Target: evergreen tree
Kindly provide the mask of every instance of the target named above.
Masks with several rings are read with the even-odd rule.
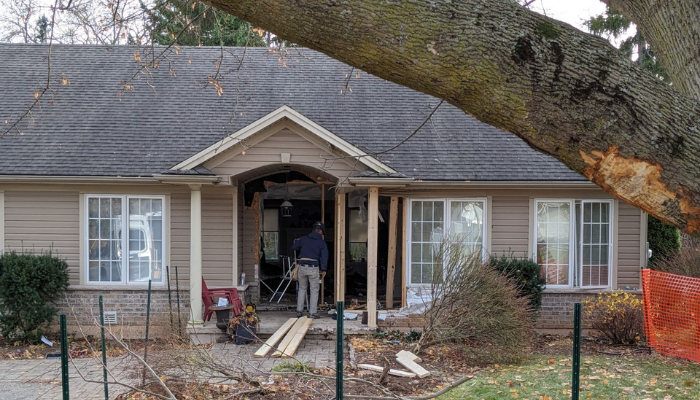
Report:
[[[44,15],[42,15],[37,22],[36,33],[35,39],[37,43],[43,44],[47,42],[48,36],[49,22],[48,18]]]
[[[264,38],[256,32],[250,24],[236,17],[217,10],[199,1],[185,0],[174,0],[161,3],[153,9],[149,9],[142,4],[143,9],[147,12],[152,21],[151,32],[153,42],[164,45],[168,45],[174,42],[180,45],[201,46],[244,46],[257,47],[266,46]]]
[[[653,52],[646,42],[642,34],[637,30],[635,35],[629,37],[622,41],[620,45],[620,50],[626,55],[631,58],[636,47],[638,57],[636,62],[642,67],[648,70],[663,80],[668,81],[668,76],[660,65]],[[604,14],[594,17],[584,23],[590,32],[599,36],[611,36],[616,39],[625,34],[632,27],[632,22],[621,14],[611,8],[607,7]]]

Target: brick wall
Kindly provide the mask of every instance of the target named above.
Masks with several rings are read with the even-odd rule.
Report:
[[[573,330],[574,307],[574,303],[581,302],[586,299],[595,297],[596,293],[543,293],[542,300],[542,306],[538,314],[535,324],[535,328],[544,330],[553,329],[564,329]],[[587,328],[591,327],[586,322],[585,318],[582,318],[582,327]]]
[[[59,313],[67,314],[67,320],[70,332],[80,334],[95,335],[98,330],[99,318],[99,295],[103,296],[103,311],[117,311],[117,324],[109,326],[118,335],[126,338],[143,337],[145,332],[147,297],[147,291],[142,289],[124,290],[73,289],[66,292],[65,297],[58,303]],[[151,292],[151,302],[149,334],[156,336],[167,335],[170,331],[170,311],[167,290],[158,289]],[[184,325],[189,319],[189,292],[180,290],[180,319]],[[176,293],[172,290],[172,309],[175,325],[178,319],[177,310]]]

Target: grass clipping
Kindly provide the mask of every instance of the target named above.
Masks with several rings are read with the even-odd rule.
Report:
[[[484,262],[480,251],[470,251],[460,241],[440,245],[435,251],[435,261],[432,265],[433,284],[428,288],[430,301],[425,313],[425,332],[414,350],[419,351],[430,346],[449,343],[463,346],[464,353],[478,363],[513,362],[520,360],[526,352],[533,337],[532,327],[533,319],[533,312],[526,297],[520,297],[518,288],[514,281]]]

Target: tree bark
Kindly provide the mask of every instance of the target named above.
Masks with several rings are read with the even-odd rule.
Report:
[[[696,59],[667,62],[663,65],[680,65],[672,88],[623,56],[605,40],[579,31],[566,24],[529,11],[510,0],[479,0],[425,1],[391,0],[372,2],[357,0],[213,0],[215,6],[300,45],[306,46],[380,77],[445,100],[484,122],[518,135],[534,147],[555,157],[614,195],[689,233],[700,233],[700,102],[674,89],[678,80],[686,82],[698,77],[694,67],[680,64],[700,64]],[[640,24],[655,51],[667,58],[675,54],[653,34],[647,36],[646,25]],[[608,0],[611,6],[625,13],[637,3],[654,3],[650,0]],[[696,32],[700,19],[700,10],[686,16],[691,32]],[[654,19],[653,26],[673,23]],[[696,57],[700,35],[694,39]],[[692,81],[683,91],[694,91]],[[670,0],[674,3],[687,3],[692,0]],[[682,10],[695,12],[690,6]],[[636,13],[628,16],[636,21]]]

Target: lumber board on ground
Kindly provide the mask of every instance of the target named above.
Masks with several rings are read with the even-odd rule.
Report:
[[[416,374],[409,372],[400,370],[390,369],[388,374],[401,377],[413,378],[416,377]],[[383,372],[384,368],[383,367],[369,364],[358,364],[358,368],[365,369],[377,372]]]
[[[408,358],[401,356],[403,357],[397,357],[397,361],[412,372],[416,374],[419,378],[423,378],[429,376],[430,372],[425,369],[421,366]]]
[[[261,358],[265,356],[285,335],[292,327],[298,318],[289,318],[260,348],[254,355],[255,358]]]
[[[305,315],[304,317],[298,318],[292,327],[286,335],[278,347],[277,345],[278,350],[273,353],[271,357],[273,358],[277,358],[281,357],[283,350],[287,347],[294,337],[296,333],[305,322],[308,319]]]
[[[313,319],[307,319],[298,330],[295,334],[292,340],[288,345],[282,352],[282,358],[290,358],[295,353],[301,342],[305,336],[309,328],[313,322]]]
[[[402,356],[409,359],[414,362],[419,363],[423,361],[420,357],[409,351],[404,350],[400,350],[396,355],[397,358]]]

